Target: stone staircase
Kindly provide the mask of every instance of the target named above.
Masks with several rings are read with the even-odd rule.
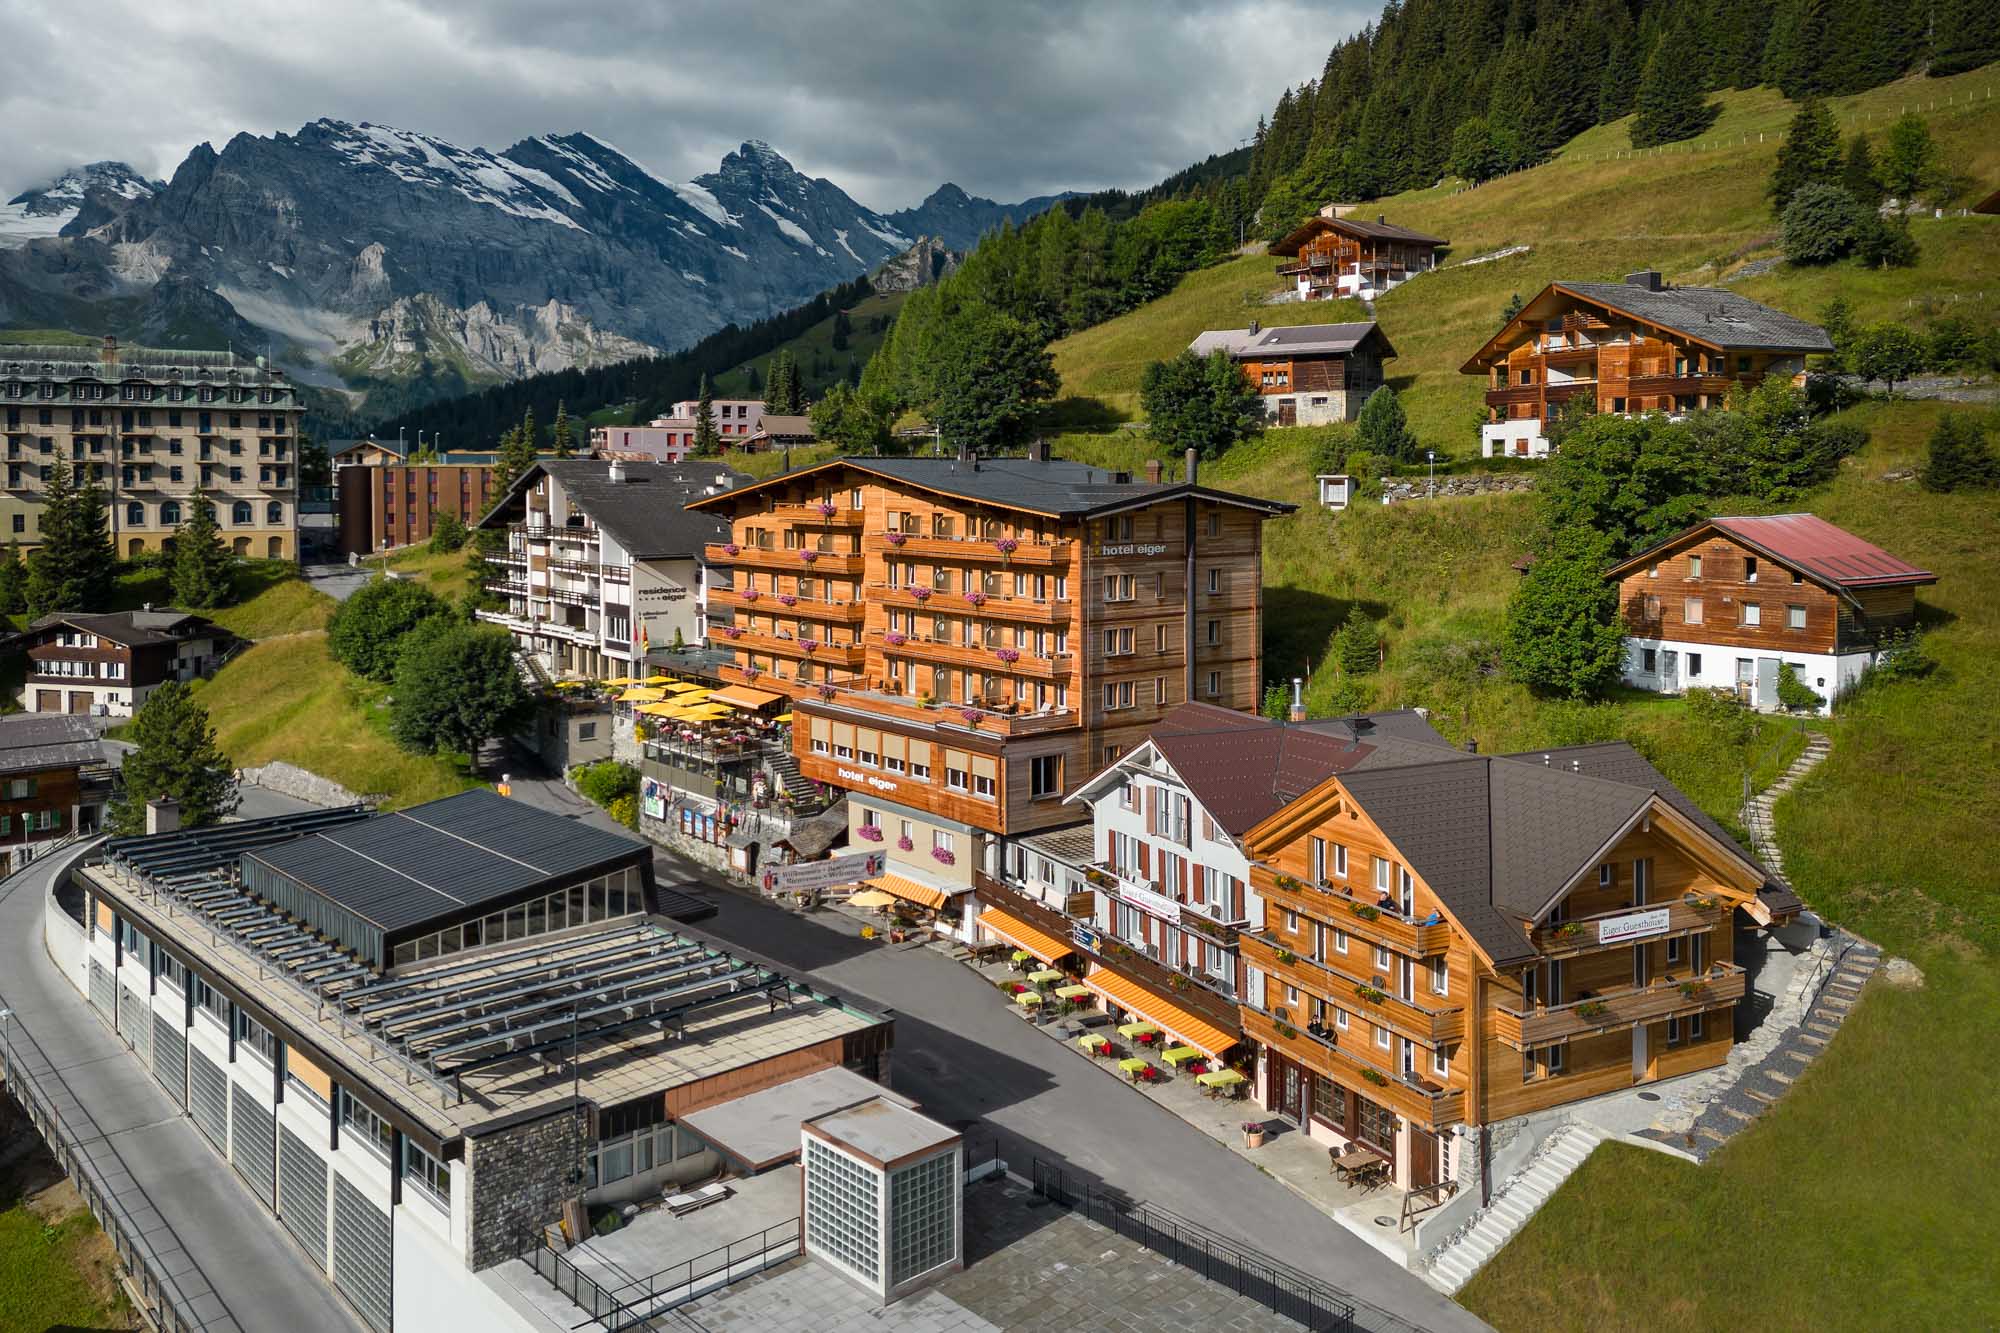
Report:
[[[1453,1295],[1524,1226],[1546,1200],[1608,1135],[1602,1129],[1572,1121],[1550,1136],[1521,1173],[1512,1178],[1470,1225],[1433,1257],[1428,1275],[1430,1282]]]
[[[803,777],[797,765],[796,757],[790,751],[781,751],[771,755],[766,762],[769,769],[791,799],[794,809],[802,811],[813,811],[824,807],[825,801],[813,783]]]
[[[1795,786],[1827,757],[1830,750],[1830,739],[1821,732],[1807,732],[1807,746],[1778,779],[1753,797],[1742,809],[1741,819],[1752,839],[1753,849],[1780,880],[1784,880],[1783,857],[1774,834],[1772,811],[1776,801]]]

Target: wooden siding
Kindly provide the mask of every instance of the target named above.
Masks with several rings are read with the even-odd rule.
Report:
[[[1658,553],[1657,560],[1620,579],[1620,603],[1627,633],[1639,637],[1684,641],[1775,653],[1833,653],[1840,637],[1841,599],[1821,586],[1798,577],[1787,566],[1760,556],[1721,534],[1709,533]],[[1789,628],[1789,608],[1796,606],[1805,609],[1804,629]],[[1743,624],[1743,605],[1754,604],[1760,608],[1760,624]],[[1689,599],[1701,602],[1701,622],[1688,622]],[[1746,560],[1757,559],[1756,581],[1746,579]],[[1700,559],[1700,575],[1693,575],[1690,556]]]

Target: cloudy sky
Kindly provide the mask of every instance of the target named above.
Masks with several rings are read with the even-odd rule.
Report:
[[[1077,0],[638,0],[94,0],[90,4],[0,0],[0,44],[18,77],[0,84],[0,199],[75,163],[112,157],[163,178],[203,139],[220,148],[233,134],[290,131],[321,116],[399,126],[498,150],[530,134],[589,130],[671,180],[702,174],[744,138],[764,138],[805,172],[830,177],[863,203],[885,210],[913,204],[947,178],[973,192],[1008,201],[1058,189],[1145,185],[1248,136],[1283,86],[1315,76],[1330,46],[1379,10],[1379,0]]]

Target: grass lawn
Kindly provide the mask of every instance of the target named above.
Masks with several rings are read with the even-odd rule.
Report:
[[[295,567],[285,562],[255,560],[242,562],[236,573],[237,604],[202,614],[243,638],[258,639],[324,627],[333,610],[333,601],[298,577]],[[113,609],[136,609],[147,604],[162,608],[173,606],[170,575],[164,570],[123,567],[114,587]]]
[[[800,370],[802,381],[812,397],[818,397],[825,386],[848,374],[850,360],[855,367],[864,366],[884,340],[908,293],[871,294],[847,310],[851,326],[847,348],[839,350],[832,348],[834,318],[830,316],[766,354],[714,376],[711,388],[717,398],[761,398],[771,362],[780,350],[789,350]],[[751,389],[747,371],[755,366],[759,387]],[[811,371],[817,357],[823,364],[823,373],[816,376]],[[884,328],[877,332],[872,326],[877,318],[884,320]]]
[[[402,575],[424,583],[431,591],[447,602],[454,603],[473,588],[472,560],[474,553],[469,543],[459,551],[446,554],[434,554],[425,546],[414,546],[389,557],[389,566]]]
[[[198,688],[198,699],[209,711],[221,748],[239,768],[280,760],[291,762],[365,795],[381,795],[388,806],[402,806],[449,795],[477,784],[460,766],[442,758],[405,753],[388,735],[383,705],[386,689],[356,679],[331,657],[323,632],[314,630],[262,642],[245,651]]]
[[[88,1212],[80,1209],[50,1223],[24,1202],[12,1201],[0,1209],[0,1330],[118,1329],[132,1326],[113,1304],[105,1301],[80,1272],[78,1251],[102,1234]]]

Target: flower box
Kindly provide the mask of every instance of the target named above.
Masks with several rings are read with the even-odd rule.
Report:
[[[760,599],[761,595],[760,590],[753,588],[748,588],[742,591],[740,595],[744,601],[753,603]]]
[[[1354,988],[1354,994],[1365,1003],[1379,1005],[1385,1001],[1387,997],[1386,992],[1371,985],[1363,984],[1357,984]]]
[[[920,587],[913,587],[910,591],[913,598],[920,602],[928,601],[932,595],[932,591],[927,587],[918,586]]]
[[[950,850],[940,847],[933,847],[930,852],[933,859],[944,865],[955,865],[955,854]]]
[[[1020,660],[1021,654],[1018,650],[1011,648],[1000,648],[995,651],[995,656],[1001,663],[1012,664]]]
[[[911,852],[914,848],[914,844],[913,839],[907,836],[900,836],[897,840],[896,844],[899,850],[906,852]]]
[[[1357,917],[1366,921],[1373,921],[1379,918],[1379,910],[1374,906],[1363,904],[1350,904],[1350,910]]]
[[[819,557],[819,552],[809,548],[800,550],[800,557],[805,563],[810,564],[814,563]]]
[[[982,607],[988,599],[985,593],[977,591],[965,593],[965,602],[974,607]]]
[[[891,547],[900,547],[907,541],[907,535],[899,531],[891,531],[885,534],[885,539]]]
[[[1603,1002],[1595,1000],[1588,1000],[1577,1005],[1574,1011],[1578,1017],[1588,1021],[1600,1018],[1608,1013],[1608,1005]]]
[[[820,645],[818,641],[810,638],[803,638],[796,641],[800,649],[807,654],[815,653]]]
[[[1371,1084],[1380,1087],[1386,1087],[1390,1080],[1381,1073],[1371,1068],[1362,1069],[1362,1077]]]
[[[896,647],[904,645],[907,641],[907,636],[901,632],[891,631],[884,634],[884,642],[887,646]]]
[[[871,842],[881,842],[884,838],[883,829],[878,825],[862,825],[857,830],[857,835],[860,839]]]
[[[790,594],[780,594],[777,599],[781,605],[788,607],[796,606],[798,599],[796,595]]]
[[[1018,549],[1018,541],[1010,537],[997,538],[993,543],[996,550],[1004,556],[1010,555]]]
[[[741,546],[733,542],[723,544],[721,549],[726,556],[733,557],[738,556],[741,552]]]

